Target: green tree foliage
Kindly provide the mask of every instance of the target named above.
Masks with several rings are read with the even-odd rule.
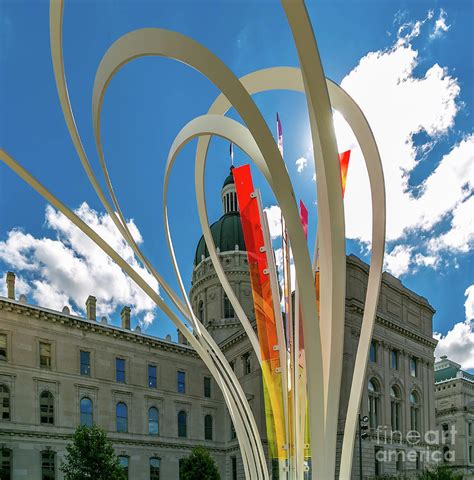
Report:
[[[452,469],[446,466],[438,466],[433,469],[428,470],[418,475],[418,480],[462,480],[463,476],[457,473]]]
[[[180,464],[180,480],[220,480],[220,476],[216,465],[208,450],[202,447],[195,447],[192,451],[189,457],[183,459]]]
[[[66,480],[86,480],[90,479],[99,480],[126,480],[125,474],[114,451],[112,444],[103,430],[95,425],[93,427],[79,426],[74,433],[73,442],[66,447],[67,453],[64,461],[61,465],[61,470],[65,475]]]

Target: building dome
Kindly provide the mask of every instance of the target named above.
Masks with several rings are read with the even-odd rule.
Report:
[[[218,248],[220,252],[233,251],[237,248],[242,251],[245,251],[245,246],[240,217],[239,212],[229,212],[224,215],[210,227],[212,235],[216,248]],[[205,258],[209,257],[209,253],[205,243],[204,237],[202,236],[198,243],[196,250],[194,263],[197,265],[201,262],[203,254]]]
[[[223,186],[222,188],[226,187],[228,185],[235,184],[232,171],[234,167],[231,167],[229,175],[226,178],[223,184]]]

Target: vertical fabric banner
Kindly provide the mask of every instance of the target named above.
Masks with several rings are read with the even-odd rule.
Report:
[[[255,193],[249,165],[244,165],[233,170],[234,179],[241,219],[243,234],[247,252],[258,337],[261,354],[267,436],[270,454],[272,458],[283,460],[287,459],[288,448],[285,444],[285,423],[283,403],[283,395],[279,349],[271,286],[264,244],[264,240],[258,205],[257,197]]]

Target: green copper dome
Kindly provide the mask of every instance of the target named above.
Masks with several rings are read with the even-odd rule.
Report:
[[[230,184],[234,184],[235,183],[234,181],[233,174],[232,170],[234,169],[233,165],[230,169],[230,173],[229,174],[226,178],[225,180],[222,188]]]
[[[210,227],[213,238],[216,248],[219,248],[219,252],[234,251],[236,246],[237,244],[240,251],[245,251],[245,247],[241,223],[239,212],[232,212],[224,215]],[[205,244],[204,237],[202,236],[198,243],[195,255],[194,265],[198,265],[202,259],[202,254],[206,258],[210,255]]]

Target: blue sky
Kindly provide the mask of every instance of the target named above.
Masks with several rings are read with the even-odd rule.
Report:
[[[466,368],[474,368],[473,210],[474,168],[473,149],[473,35],[471,25],[474,9],[471,1],[450,2],[366,1],[310,2],[308,6],[327,76],[339,83],[357,100],[368,117],[380,148],[386,176],[388,203],[387,254],[386,269],[399,277],[407,287],[426,297],[437,311],[433,329],[442,335],[439,353],[448,353]],[[179,31],[208,47],[239,76],[261,68],[280,65],[298,66],[292,38],[281,6],[276,2],[195,2],[67,1],[64,13],[64,57],[70,96],[79,131],[91,162],[100,177],[91,124],[91,97],[96,68],[110,44],[128,31],[144,27],[159,27]],[[177,132],[191,119],[206,112],[219,91],[198,73],[169,59],[143,58],[125,66],[113,80],[107,92],[102,115],[102,138],[110,174],[123,211],[133,226],[145,254],[176,289],[164,236],[161,209],[162,178],[168,150]],[[49,49],[49,7],[46,1],[4,1],[0,2],[0,144],[60,198],[103,232],[126,257],[135,262],[128,249],[117,237],[86,178],[70,140],[57,97]],[[20,290],[33,302],[59,309],[66,304],[81,314],[87,294],[97,295],[100,312],[119,324],[118,308],[127,302],[150,334],[163,336],[175,329],[121,273],[89,245],[60,215],[48,208],[43,199],[2,165],[0,171],[0,276],[10,269],[18,273]],[[273,131],[277,110],[283,123],[286,162],[297,194],[310,208],[310,233],[315,231],[316,219],[314,171],[304,96],[288,92],[271,92],[254,97]],[[183,276],[189,285],[195,246],[201,234],[194,201],[192,160],[195,143],[191,143],[181,153],[170,183],[170,211],[172,234]],[[347,251],[368,260],[369,223],[367,185],[359,150],[345,124],[336,116],[335,122],[340,150],[353,148],[346,195]],[[215,138],[211,146],[205,181],[211,221],[220,217],[219,191],[229,167],[228,144]],[[254,170],[255,180],[262,191],[267,208],[276,203],[263,179]],[[236,165],[248,162],[244,155],[235,149]]]

